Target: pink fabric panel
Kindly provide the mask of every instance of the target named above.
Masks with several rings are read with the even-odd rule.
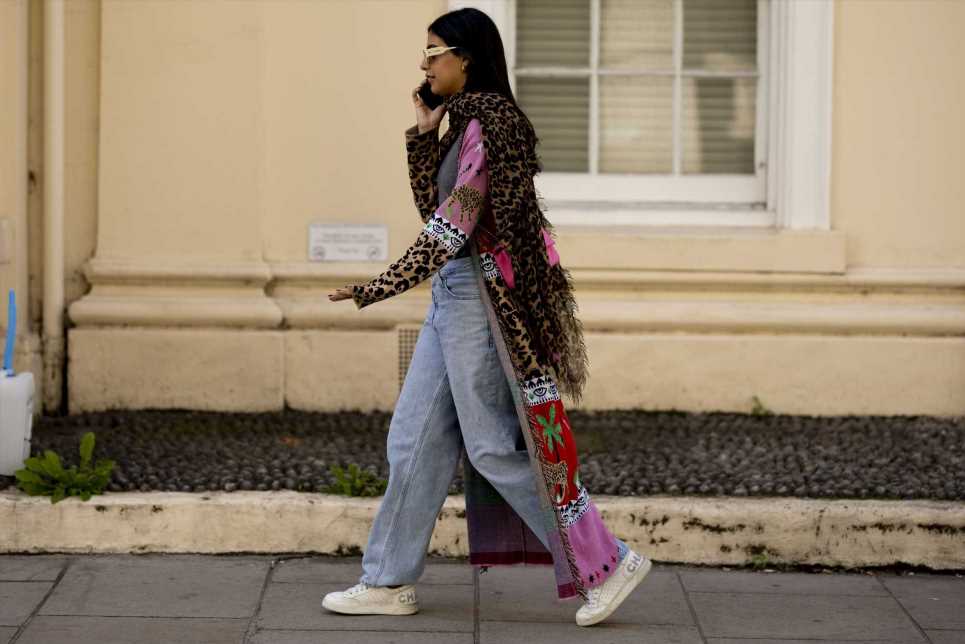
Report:
[[[553,241],[548,231],[544,227],[542,231],[547,252],[548,259],[550,265],[554,265],[558,264],[560,260]]]
[[[477,204],[471,211],[463,213],[460,201],[455,198],[461,187],[469,184],[481,194],[481,203],[488,197],[488,182],[489,176],[485,150],[483,143],[481,124],[478,119],[472,119],[467,125],[463,137],[458,160],[458,172],[456,182],[449,197],[437,210],[437,214],[450,222],[468,235],[472,233],[482,209],[482,203]]]
[[[514,288],[515,284],[511,261],[509,254],[501,245],[493,252],[493,256],[503,278],[509,288]]]
[[[598,586],[615,571],[619,555],[619,550],[614,536],[605,525],[599,515],[595,504],[590,500],[589,506],[581,518],[568,529],[568,536],[580,571],[587,571],[587,576],[582,581],[588,587]],[[593,579],[588,578],[592,575]]]
[[[501,245],[493,253],[494,258],[506,283],[510,288],[514,288],[515,284],[511,261],[509,254]],[[555,245],[548,231],[544,228],[542,232],[547,252],[548,261],[550,265],[555,265],[559,263],[560,259],[555,247]],[[558,360],[558,354],[554,356]]]

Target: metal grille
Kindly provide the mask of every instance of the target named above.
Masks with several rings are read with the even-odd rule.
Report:
[[[409,366],[419,334],[422,327],[421,325],[401,325],[397,327],[398,335],[398,382],[400,392]]]

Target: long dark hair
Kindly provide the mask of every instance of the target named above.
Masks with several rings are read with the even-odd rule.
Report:
[[[510,85],[503,43],[496,25],[487,14],[476,8],[468,7],[448,12],[438,17],[426,29],[436,34],[449,46],[459,47],[455,52],[468,61],[465,91],[497,92],[507,98],[520,114],[535,136],[535,130],[531,122],[517,103]]]

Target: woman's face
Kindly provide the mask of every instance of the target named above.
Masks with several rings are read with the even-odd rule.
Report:
[[[433,93],[440,96],[448,96],[458,92],[464,87],[467,77],[466,72],[462,70],[463,59],[457,55],[458,50],[450,50],[438,55],[423,59],[420,67],[425,73]],[[429,30],[427,37],[427,48],[440,46],[445,47],[449,46],[438,36]]]

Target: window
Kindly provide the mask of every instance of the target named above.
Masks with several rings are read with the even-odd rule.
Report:
[[[545,170],[535,179],[553,223],[601,226],[616,224],[659,225],[827,227],[827,165],[829,161],[830,50],[832,6],[830,0],[800,3],[783,0],[491,0],[483,2],[450,2],[451,7],[475,6],[491,15],[503,38],[514,92],[537,129]],[[790,190],[799,182],[810,196]],[[780,147],[795,139],[796,149]],[[806,43],[795,50],[787,43]]]

